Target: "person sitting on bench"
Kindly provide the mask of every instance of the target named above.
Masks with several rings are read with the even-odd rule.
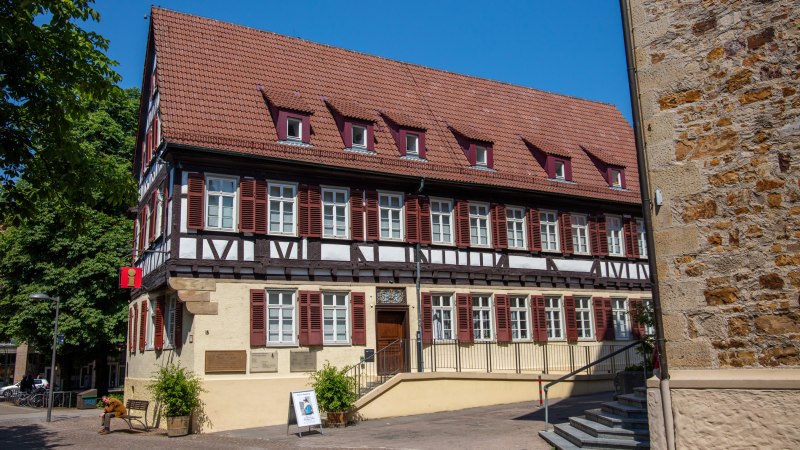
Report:
[[[104,413],[99,414],[102,419],[102,428],[97,432],[100,434],[106,434],[110,433],[110,423],[112,418],[115,417],[119,418],[127,414],[126,408],[119,399],[103,396],[101,400],[104,405]]]

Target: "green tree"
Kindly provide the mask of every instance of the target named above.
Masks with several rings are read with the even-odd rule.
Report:
[[[107,381],[107,354],[125,343],[129,292],[118,288],[117,279],[119,267],[129,264],[133,221],[125,216],[126,208],[110,201],[102,190],[91,190],[92,199],[85,202],[48,199],[38,199],[32,202],[33,208],[29,218],[0,232],[0,339],[12,338],[20,342],[27,342],[46,354],[52,343],[54,308],[47,302],[29,300],[29,294],[40,292],[62,298],[58,332],[65,335],[65,343],[57,349],[60,362],[82,363],[89,360],[96,360],[98,389],[103,390]],[[137,89],[123,90],[116,88],[105,101],[91,101],[85,106],[87,114],[83,121],[73,124],[69,136],[79,142],[83,151],[94,154],[104,165],[127,175],[127,182],[123,183],[126,198],[135,198],[135,185],[130,174],[135,135],[139,93]],[[64,215],[80,217],[80,223],[66,221]]]
[[[104,54],[109,42],[98,34],[86,31],[79,26],[80,22],[99,19],[99,14],[90,7],[92,0],[0,0],[0,156],[0,183],[3,189],[1,206],[5,211],[5,220],[17,220],[34,215],[38,200],[49,200],[57,207],[68,207],[73,203],[124,205],[130,201],[128,187],[124,180],[131,177],[106,157],[100,157],[75,139],[74,124],[84,121],[93,102],[106,100],[120,78],[113,69],[115,63]],[[65,215],[63,219],[72,219],[72,215]]]

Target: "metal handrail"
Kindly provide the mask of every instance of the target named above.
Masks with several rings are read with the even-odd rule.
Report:
[[[349,376],[353,377],[356,381],[356,394],[359,399],[361,396],[361,373],[362,365],[367,363],[376,364],[381,354],[394,346],[398,343],[404,342],[406,340],[400,338],[393,341],[374,353],[371,357],[369,361],[364,357],[361,357],[359,362],[348,369]],[[400,372],[396,372],[382,376],[386,378],[390,377]]]
[[[548,392],[550,387],[571,377],[589,368],[615,356],[625,351],[638,345],[643,346],[643,358],[642,363],[645,382],[647,377],[646,375],[647,371],[646,356],[644,350],[645,341],[637,341],[609,354],[567,374],[549,383],[544,386],[545,423],[545,431],[549,431],[549,415]]]

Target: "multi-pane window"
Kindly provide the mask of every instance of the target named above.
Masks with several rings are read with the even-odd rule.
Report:
[[[545,297],[545,313],[548,336],[548,339],[563,339],[564,335],[562,315],[562,310],[561,297]]]
[[[587,216],[580,214],[572,214],[571,217],[572,229],[573,249],[576,254],[590,254],[589,243],[589,237]]]
[[[610,182],[612,187],[617,187],[621,188],[622,186],[622,178],[621,171],[616,169],[610,169]]]
[[[274,234],[295,235],[295,222],[296,186],[289,184],[269,183],[268,191],[269,213],[269,230],[270,234]]]
[[[144,248],[148,248],[150,243],[150,232],[149,234],[150,227],[150,223],[152,219],[151,209],[149,204],[145,206],[144,211],[145,217],[144,228],[142,231],[144,234],[144,238],[143,240],[144,244]]]
[[[348,336],[347,332],[348,328],[348,293],[323,293],[323,341],[330,343],[348,343]]]
[[[488,166],[488,154],[486,146],[477,145],[475,146],[476,156],[476,165],[481,166]]]
[[[471,244],[475,246],[486,246],[490,245],[489,236],[489,206],[485,204],[470,204],[470,234]]]
[[[558,230],[558,226],[557,215],[555,211],[540,211],[540,230],[542,245],[542,250],[547,251],[559,251]]]
[[[302,140],[302,120],[295,118],[287,118],[287,140],[295,140],[299,141]]]
[[[214,177],[208,177],[206,181],[206,198],[207,202],[206,217],[206,228],[234,231],[235,225],[235,212],[237,180],[232,178]]]
[[[170,296],[166,298],[164,316],[164,346],[174,346],[176,340],[181,337],[175,335],[176,307],[176,296]]]
[[[402,217],[403,199],[402,195],[394,194],[387,194],[381,193],[379,196],[379,206],[381,239],[394,240],[398,240],[402,239]]]
[[[510,207],[506,209],[507,221],[507,236],[509,248],[518,248],[523,249],[527,248],[525,232],[525,210],[522,208],[514,208]]]
[[[616,340],[628,340],[631,336],[630,328],[628,318],[627,299],[623,298],[612,298],[612,309],[613,321],[615,336]]]
[[[433,337],[436,340],[448,340],[454,338],[453,321],[454,315],[452,297],[451,295],[432,295],[432,315]]]
[[[653,308],[652,299],[648,298],[642,299],[642,305],[646,312],[647,311],[650,317],[654,316],[653,315]],[[645,325],[645,333],[648,335],[655,335],[655,329],[653,325]]]
[[[617,256],[624,256],[624,242],[622,222],[621,218],[616,216],[606,216],[607,231],[608,249],[610,255]]]
[[[412,133],[406,133],[406,155],[410,155],[417,156],[419,155],[419,135]]]
[[[162,235],[163,221],[163,217],[164,193],[165,191],[163,183],[161,187],[155,194],[156,196],[156,202],[154,214],[155,214],[155,225],[154,223],[155,230],[154,237],[158,238]]]
[[[563,180],[566,178],[565,171],[565,164],[564,162],[559,160],[555,160],[555,169],[554,174],[556,179]]]
[[[267,317],[268,321],[267,342],[273,344],[290,344],[295,342],[295,312],[294,291],[267,291]]]
[[[492,340],[492,321],[491,300],[489,295],[472,295],[473,315],[473,322],[474,340]]]
[[[442,200],[430,199],[432,238],[433,243],[444,244],[452,244],[451,222],[452,210],[452,203],[448,200]]]
[[[367,131],[366,127],[361,126],[357,125],[352,125],[352,147],[363,148],[367,148]]]
[[[527,303],[527,299],[526,295],[521,297],[512,297],[509,299],[510,303],[510,309],[512,333],[512,340],[526,340],[530,338],[529,329],[529,325]]]
[[[646,239],[645,222],[641,219],[636,219],[637,231],[637,237],[638,253],[640,257],[647,257],[647,246]]]
[[[588,297],[577,297],[576,300],[576,320],[578,335],[578,339],[590,339],[593,337],[592,320],[592,312],[591,299]]]
[[[322,193],[323,219],[323,237],[347,238],[348,200],[348,191],[343,189],[323,188]]]
[[[154,348],[155,338],[155,328],[156,306],[157,301],[154,299],[144,301],[148,303],[147,304],[147,312],[148,320],[146,320],[146,339],[145,341],[146,349],[151,350]],[[142,307],[144,305],[143,301]]]

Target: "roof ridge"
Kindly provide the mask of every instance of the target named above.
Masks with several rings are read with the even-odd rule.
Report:
[[[608,106],[617,111],[622,112],[612,103],[589,99],[567,94],[560,93],[495,79],[456,72],[445,69],[437,68],[420,64],[372,54],[324,43],[286,35],[276,32],[222,20],[216,19],[157,6],[152,6],[150,11],[157,10],[166,11],[172,13],[193,17],[200,19],[248,29],[258,32],[264,33],[304,42],[309,44],[327,47],[363,56],[385,60],[405,65],[449,74],[460,77],[479,80],[511,86],[545,94],[577,100],[583,102],[601,105]]]

